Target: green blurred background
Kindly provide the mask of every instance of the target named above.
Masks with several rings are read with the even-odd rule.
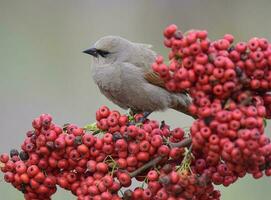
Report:
[[[6,152],[13,147],[19,147],[27,131],[31,126],[32,119],[42,113],[49,113],[53,115],[55,122],[61,125],[67,122],[72,122],[82,126],[87,123],[95,121],[95,112],[99,106],[105,104],[112,108],[119,109],[101,95],[91,79],[90,70],[90,57],[80,52],[89,47],[95,40],[105,35],[120,35],[133,41],[149,43],[153,45],[154,50],[165,56],[168,54],[162,44],[162,31],[169,23],[175,23],[184,31],[192,28],[209,30],[209,38],[216,39],[227,33],[232,33],[239,40],[246,40],[254,36],[265,37],[271,41],[270,11],[271,5],[271,0],[260,1],[250,0],[245,1],[241,0],[159,0],[110,0],[0,0],[0,137],[0,152]],[[258,180],[246,177],[228,188],[222,188],[222,200],[241,200],[270,199],[271,191],[269,177]],[[164,119],[173,126],[188,127],[193,121],[174,111],[170,110],[163,113],[155,113],[151,117],[160,120]],[[1,174],[0,187],[1,200],[18,199],[23,199],[22,195],[9,185],[5,184]],[[55,200],[71,200],[76,198],[63,190],[59,190],[53,198]],[[269,125],[267,132],[271,131]]]

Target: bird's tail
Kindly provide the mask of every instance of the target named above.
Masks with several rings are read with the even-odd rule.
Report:
[[[188,108],[191,103],[192,103],[192,99],[190,97],[187,93],[180,93],[176,94],[173,94],[172,97],[172,104],[171,108],[176,110],[185,114],[194,117],[192,118],[197,118],[194,116],[190,113],[189,114]]]

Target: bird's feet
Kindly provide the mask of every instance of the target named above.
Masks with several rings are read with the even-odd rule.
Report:
[[[144,123],[145,121],[152,112],[143,112],[143,117],[140,118],[138,122],[139,123]]]
[[[152,112],[145,112],[141,113],[144,115],[140,118],[138,118],[140,119],[136,121],[135,117],[134,116],[139,112],[137,112],[134,110],[130,108],[129,108],[127,112],[128,118],[129,118],[129,122],[130,124],[134,124],[138,125],[143,124],[148,117]]]

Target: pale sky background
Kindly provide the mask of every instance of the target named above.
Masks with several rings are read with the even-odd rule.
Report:
[[[93,122],[95,118],[95,111],[102,105],[107,105],[111,108],[119,109],[99,93],[90,76],[90,57],[80,52],[89,47],[95,40],[105,35],[120,35],[133,41],[153,44],[153,49],[166,57],[167,52],[162,43],[163,38],[162,31],[168,24],[175,23],[184,31],[192,28],[199,29],[208,29],[210,39],[218,39],[226,33],[231,33],[239,40],[245,41],[254,36],[265,37],[271,41],[271,27],[270,23],[271,13],[271,0],[253,0],[228,0],[110,0],[0,0],[0,137],[0,152],[7,152],[12,148],[18,148],[22,142],[27,130],[31,128],[31,120],[42,113],[49,113],[53,115],[55,122],[61,125],[67,122],[75,123],[81,126],[89,122]],[[222,188],[222,200],[253,200],[258,199],[267,200],[271,197],[270,178],[263,178],[259,180],[254,180],[248,176],[228,188]],[[150,116],[158,120],[164,120],[173,126],[187,127],[193,122],[180,113],[170,110],[163,113],[155,113]],[[0,186],[1,200],[18,199],[23,199],[23,196],[8,184],[5,184],[1,175]],[[60,189],[54,196],[52,200],[72,200],[77,198]],[[266,131],[270,133],[270,125]]]

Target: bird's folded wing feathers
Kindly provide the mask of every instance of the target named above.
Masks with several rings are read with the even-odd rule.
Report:
[[[175,93],[176,96],[178,100],[179,101],[173,102],[171,109],[172,108],[176,110],[191,116],[194,118],[196,117],[192,115],[187,111],[188,107],[191,103],[192,101],[188,94],[186,92],[182,92],[180,93]],[[153,71],[149,71],[144,74],[145,81],[146,80],[150,83],[154,85],[158,86],[164,89],[166,89],[165,86],[165,82],[160,78],[159,74]]]
[[[145,80],[146,80],[150,83],[157,86],[161,87],[165,89],[165,83],[163,79],[161,79],[161,78],[157,72],[152,71],[148,71],[146,72],[145,72],[144,76]]]

